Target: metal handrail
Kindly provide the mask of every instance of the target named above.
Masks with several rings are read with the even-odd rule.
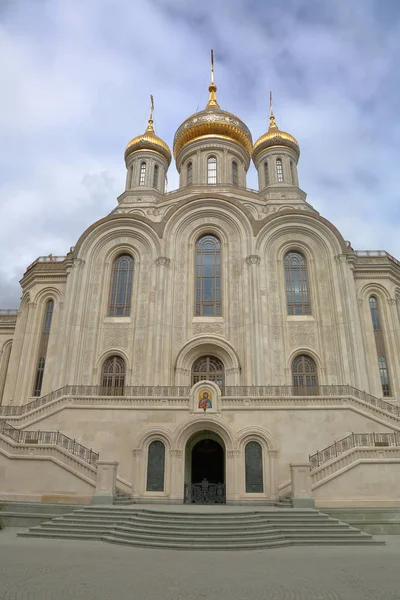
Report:
[[[63,448],[63,449],[91,465],[96,466],[99,454],[81,444],[75,440],[57,431],[46,431],[20,430],[15,428],[6,422],[0,422],[0,433],[10,438],[18,444],[35,444],[54,445]]]
[[[311,465],[311,470],[315,469],[320,466],[352,448],[359,447],[377,447],[400,446],[400,432],[391,432],[387,433],[353,433],[340,440],[335,442],[326,448],[308,457]]]
[[[59,398],[80,396],[91,397],[136,398],[169,397],[189,398],[191,386],[126,386],[122,388],[109,388],[101,386],[81,385],[67,385],[44,396],[36,399],[24,405],[18,406],[10,405],[0,406],[0,416],[19,416],[41,407]],[[400,407],[373,396],[350,385],[321,385],[306,387],[265,385],[267,386],[224,386],[221,390],[222,398],[242,398],[251,397],[255,398],[270,397],[286,398],[293,397],[305,398],[345,396],[352,396],[395,416],[400,418]]]

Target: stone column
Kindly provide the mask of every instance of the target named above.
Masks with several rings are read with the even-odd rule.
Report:
[[[269,460],[269,470],[270,468],[269,476],[270,498],[273,500],[279,500],[279,493],[277,477],[277,458],[278,454],[277,450],[268,450]]]
[[[184,477],[185,473],[184,452],[181,450],[175,449],[170,451],[170,455],[171,459],[170,464],[170,502],[176,504],[182,504],[184,501],[184,484],[185,480]]]
[[[309,461],[302,463],[290,464],[293,508],[313,508],[315,505],[312,495],[312,484],[310,468],[311,469]]]
[[[92,499],[92,504],[108,504],[112,505],[113,503],[115,493],[118,462],[114,461],[99,460],[97,463],[97,472],[96,489]]]
[[[264,378],[264,367],[263,363],[264,357],[262,342],[261,326],[262,322],[260,300],[261,296],[260,287],[260,269],[261,257],[257,255],[250,255],[246,257],[246,263],[248,267],[248,275],[245,281],[245,286],[248,281],[248,297],[252,298],[252,302],[247,303],[245,310],[246,327],[249,363],[247,366],[247,379],[244,383],[248,385],[260,385]]]
[[[232,503],[237,503],[241,499],[240,486],[239,482],[240,480],[239,476],[240,474],[240,451],[235,449],[226,451],[226,500],[227,504]]]

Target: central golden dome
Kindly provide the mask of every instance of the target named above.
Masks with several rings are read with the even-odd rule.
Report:
[[[212,79],[209,88],[210,95],[208,103],[205,110],[198,112],[187,118],[177,130],[174,138],[173,151],[175,159],[186,144],[199,139],[204,139],[208,137],[216,137],[232,141],[241,145],[244,149],[250,159],[253,147],[251,132],[243,122],[236,116],[231,113],[220,109],[216,97],[217,88],[214,82],[213,61],[213,54],[212,56]]]

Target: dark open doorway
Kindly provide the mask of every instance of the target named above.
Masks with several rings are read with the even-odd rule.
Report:
[[[216,441],[212,439],[204,439],[196,443],[192,450],[191,473],[191,483],[200,483],[205,479],[210,483],[224,483],[224,451],[221,445]]]

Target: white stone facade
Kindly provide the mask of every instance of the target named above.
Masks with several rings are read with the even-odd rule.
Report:
[[[397,505],[400,487],[394,483],[400,463],[400,449],[392,449],[400,431],[400,375],[400,263],[385,252],[355,252],[334,226],[314,210],[298,186],[297,155],[290,147],[269,147],[257,156],[260,192],[245,188],[250,157],[237,141],[207,134],[186,144],[176,158],[181,188],[165,194],[163,182],[169,161],[152,149],[140,148],[127,157],[127,185],[114,212],[89,227],[66,257],[40,258],[26,270],[22,282],[22,300],[17,314],[0,314],[0,373],[1,419],[21,431],[59,431],[100,453],[101,460],[119,462],[117,484],[139,501],[183,502],[184,483],[192,483],[191,453],[196,440],[210,439],[222,446],[227,502],[260,502],[274,500],[291,491],[290,465],[304,464],[310,455],[351,434],[394,434],[388,448],[380,446],[368,447],[368,458],[356,458],[362,469],[385,462],[386,483],[369,495],[368,486],[357,482],[354,460],[347,460],[345,480],[331,455],[331,471],[322,477],[310,472],[318,503],[337,505],[364,503]],[[1,479],[0,498],[59,498],[86,501],[95,490],[95,473],[44,451],[41,456],[65,470],[65,487],[60,476],[43,478],[43,484],[29,484],[28,453],[39,452],[39,446],[17,445],[0,436]],[[197,316],[195,310],[197,240],[205,234],[217,236],[221,245],[221,313],[217,316]],[[306,261],[310,314],[288,314],[284,261],[288,252],[300,252]],[[113,262],[124,253],[134,258],[130,316],[109,316]],[[51,299],[54,306],[40,397],[51,395],[32,410],[14,409],[32,402],[46,305]],[[371,295],[377,298],[390,384],[389,408],[381,402],[383,391],[369,301]],[[318,389],[297,396],[292,389],[292,364],[300,354],[314,359],[318,374]],[[201,356],[213,356],[223,362],[225,379],[222,391],[213,383],[192,384],[192,365]],[[100,393],[104,361],[113,356],[121,357],[125,364],[124,393],[110,397]],[[256,440],[262,448],[262,492],[246,492],[246,444]],[[161,441],[165,448],[163,490],[148,490],[148,454],[151,441]],[[214,397],[213,407],[205,412],[198,407],[196,392],[208,385]],[[211,155],[218,160],[217,184],[207,185],[207,160]],[[279,183],[273,170],[277,156],[283,160],[283,181]],[[139,185],[141,161],[147,164],[145,185]],[[153,188],[150,169],[159,168],[158,184]],[[232,160],[237,162],[237,182],[231,182]],[[270,181],[266,181],[264,161],[269,160]],[[188,162],[192,162],[192,183],[188,186]],[[348,492],[351,481],[363,491]],[[352,456],[354,446],[341,456]],[[50,394],[61,388],[58,399]],[[17,462],[22,477],[15,476]]]

